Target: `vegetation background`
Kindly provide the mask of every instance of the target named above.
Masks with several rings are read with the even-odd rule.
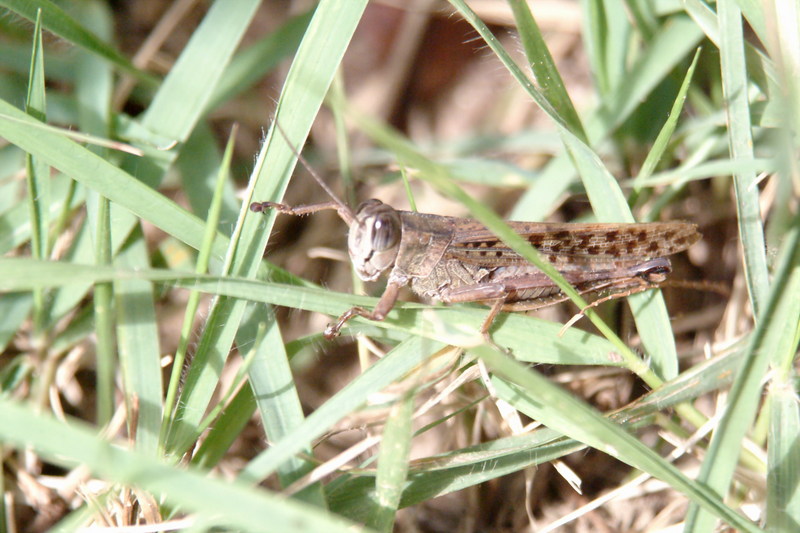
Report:
[[[800,335],[800,174],[798,170],[800,7],[797,1],[500,0],[320,1],[0,0],[0,346],[1,532],[137,526],[137,530],[352,531],[355,523],[379,531],[709,531],[718,526],[743,531],[800,529],[796,354]],[[707,289],[667,288],[604,304],[564,332],[576,303],[499,319],[492,336],[514,356],[483,346],[477,331],[487,309],[479,305],[439,306],[416,302],[410,292],[382,324],[354,320],[333,343],[320,336],[326,323],[352,305],[374,306],[382,284],[360,285],[346,260],[346,225],[331,211],[300,218],[249,213],[251,200],[315,203],[329,198],[293,160],[292,143],[351,205],[374,196],[401,209],[477,218],[539,265],[531,247],[517,244],[499,219],[616,222],[684,219],[696,223],[705,238],[673,261],[673,279],[708,282]]]

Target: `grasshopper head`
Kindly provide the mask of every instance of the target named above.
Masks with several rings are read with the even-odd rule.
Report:
[[[351,260],[360,278],[365,281],[375,280],[383,271],[393,266],[398,253],[402,230],[400,217],[396,210],[376,199],[363,202],[357,209],[354,222],[351,224],[348,237],[348,248]]]

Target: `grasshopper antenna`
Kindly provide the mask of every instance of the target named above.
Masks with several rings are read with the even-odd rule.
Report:
[[[305,168],[312,176],[315,180],[335,203],[335,207],[341,218],[350,226],[355,220],[355,215],[351,208],[339,198],[325,182],[322,178],[312,167],[299,151],[294,147],[285,131],[276,120],[274,124],[286,142],[289,148]]]

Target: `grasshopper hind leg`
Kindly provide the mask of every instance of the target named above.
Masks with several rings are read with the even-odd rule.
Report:
[[[499,298],[491,301],[491,307],[480,328],[480,332],[482,335],[485,343],[490,346],[501,352],[511,355],[511,350],[496,343],[491,336],[490,329],[500,311],[501,311],[506,304],[506,298]]]

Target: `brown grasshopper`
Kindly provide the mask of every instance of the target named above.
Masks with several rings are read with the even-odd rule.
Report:
[[[410,283],[412,290],[420,296],[437,299],[447,304],[462,302],[483,302],[491,305],[491,309],[481,328],[485,337],[498,312],[532,310],[569,299],[549,277],[508,247],[481,224],[468,219],[397,210],[375,199],[365,201],[354,212],[334,194],[296,151],[294,152],[333,200],[325,203],[292,207],[275,202],[252,202],[250,211],[259,212],[274,209],[282,213],[299,216],[334,208],[349,227],[348,251],[357,274],[363,281],[372,281],[388,271],[388,284],[374,309],[352,307],[326,328],[324,335],[329,339],[335,337],[348,320],[356,316],[381,322],[394,306],[401,288]],[[658,286],[672,270],[667,256],[685,250],[700,238],[695,225],[683,222],[645,223],[559,223],[507,222],[511,228],[526,239],[582,294],[606,292],[624,296]]]

